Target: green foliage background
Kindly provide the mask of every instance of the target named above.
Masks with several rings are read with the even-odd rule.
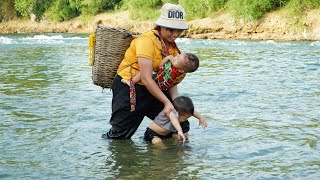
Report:
[[[16,17],[16,12],[14,8],[14,0],[0,0],[0,22],[3,21],[7,21]]]
[[[155,20],[160,14],[160,10],[163,4],[168,3],[178,4],[182,5],[187,13],[187,19],[191,20],[199,18],[211,17],[216,13],[222,11],[232,13],[235,18],[241,18],[253,20],[257,20],[262,17],[265,13],[271,12],[285,7],[292,15],[297,16],[301,15],[306,11],[313,9],[320,9],[320,0],[0,0],[0,21],[7,21],[16,18],[29,18],[31,12],[36,15],[36,20],[39,21],[44,18],[59,21],[63,21],[71,19],[75,17],[90,17],[102,12],[125,11],[125,10],[129,11],[131,19],[140,20]]]

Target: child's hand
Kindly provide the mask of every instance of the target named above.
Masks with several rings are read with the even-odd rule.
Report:
[[[183,144],[185,143],[186,139],[186,138],[183,132],[182,131],[178,131],[178,135],[182,138]]]
[[[167,57],[169,60],[170,61],[173,63],[174,59],[174,56],[170,55],[167,56]]]
[[[130,81],[129,80],[121,79],[121,82],[128,85],[129,87],[130,85]]]
[[[199,125],[200,125],[205,128],[207,127],[207,125],[206,121],[202,118],[200,118],[199,121]]]

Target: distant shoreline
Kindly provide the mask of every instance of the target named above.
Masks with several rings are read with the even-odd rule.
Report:
[[[213,18],[209,18],[194,20],[188,22],[190,26],[189,30],[184,32],[183,37],[198,39],[230,39],[253,40],[265,40],[288,41],[320,41],[320,11],[316,10],[308,12],[303,20],[295,17],[290,19],[285,17],[284,12],[273,12],[265,15],[262,19],[257,22],[248,22],[242,19],[234,19],[231,15],[224,13],[216,14]],[[134,21],[129,18],[128,12],[119,12],[117,13],[106,13],[98,14],[88,22],[84,22],[77,18],[68,21],[58,22],[43,20],[40,22],[33,22],[30,20],[15,20],[0,23],[0,34],[27,33],[83,33],[90,34],[94,32],[97,25],[102,25],[127,29],[136,32],[144,32],[154,27],[153,21]]]

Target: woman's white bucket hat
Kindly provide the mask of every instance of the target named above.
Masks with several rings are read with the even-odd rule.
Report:
[[[161,14],[157,21],[156,20],[155,25],[159,26],[173,29],[186,30],[188,29],[188,25],[185,19],[186,15],[184,9],[181,7],[183,6],[167,3],[163,5],[161,10]]]

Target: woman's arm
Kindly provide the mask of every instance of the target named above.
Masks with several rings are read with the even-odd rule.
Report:
[[[152,62],[150,59],[139,57],[138,59],[139,69],[140,67],[141,80],[142,82],[152,95],[164,104],[164,112],[169,118],[169,115],[171,111],[175,112],[175,110],[172,104],[168,98],[166,96],[160,89],[152,78],[152,74],[153,70],[152,66]]]
[[[178,98],[178,89],[177,85],[174,86],[168,89],[169,94],[172,100],[174,100],[177,96]]]

